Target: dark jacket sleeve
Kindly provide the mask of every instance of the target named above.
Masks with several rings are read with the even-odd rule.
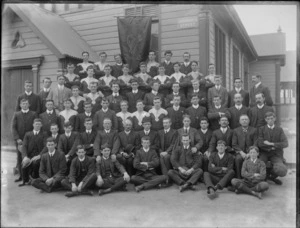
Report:
[[[140,163],[142,159],[141,158],[141,154],[138,152],[140,151],[138,151],[135,156],[133,163],[133,165],[135,169],[140,170],[144,172],[147,170],[147,166],[145,165],[141,165]]]
[[[24,137],[22,148],[22,158],[23,158],[27,156],[28,156],[28,146],[30,138],[29,139],[29,134],[26,133]]]
[[[212,167],[212,164],[216,165],[214,164],[214,160],[212,154],[209,158],[208,171],[213,174],[221,174],[223,173],[222,168],[223,167]]]
[[[59,171],[52,177],[55,179],[61,177],[63,177],[65,174],[67,170],[67,166],[65,157],[62,153],[60,156],[59,163]]]
[[[177,148],[173,150],[171,157],[171,163],[174,169],[178,169],[180,167],[179,160],[179,156],[181,155],[179,155],[181,147],[177,147]]]
[[[12,123],[12,132],[14,140],[16,140],[20,139],[20,137],[18,131],[18,123],[17,116],[17,112],[15,112],[13,116]],[[23,140],[22,138],[21,140]]]
[[[75,183],[76,181],[76,165],[77,159],[73,159],[71,163],[70,169],[69,178],[70,183]]]
[[[151,168],[155,168],[159,166],[160,162],[158,157],[155,151],[151,151],[153,152],[152,155],[151,160],[152,161],[148,162],[148,169]]]
[[[45,181],[50,178],[47,175],[47,162],[46,155],[45,155],[41,157],[41,159],[39,171],[39,175],[42,180],[43,178],[43,181]]]
[[[286,136],[282,128],[279,128],[280,134],[280,141],[278,142],[274,142],[274,146],[277,150],[278,147],[278,149],[282,149],[288,147],[288,141]]]
[[[93,158],[91,158],[89,162],[87,175],[86,175],[82,181],[83,182],[87,181],[88,178],[94,173],[95,173],[96,168],[95,163],[95,159]],[[75,160],[74,158],[73,161]]]
[[[126,171],[123,165],[122,165],[116,160],[114,163],[115,166],[121,174],[124,174]]]

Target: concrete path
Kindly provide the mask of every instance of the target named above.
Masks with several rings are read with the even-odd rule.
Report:
[[[219,197],[213,200],[207,198],[204,184],[197,184],[198,190],[180,193],[177,186],[173,186],[167,189],[143,191],[137,194],[133,189],[133,185],[128,186],[129,191],[110,194],[99,197],[95,192],[95,196],[86,196],[66,198],[64,192],[44,193],[30,186],[20,187],[13,181],[12,168],[15,163],[15,153],[1,151],[1,218],[1,227],[47,227],[232,227],[296,227],[296,175],[294,170],[290,170],[286,177],[282,178],[283,186],[277,186],[270,182],[270,190],[264,194],[262,200],[248,195],[237,195],[225,189],[219,192]]]

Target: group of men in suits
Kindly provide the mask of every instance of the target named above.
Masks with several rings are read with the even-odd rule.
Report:
[[[91,194],[89,188],[96,186],[100,188],[99,195],[119,190],[125,190],[129,181],[135,184],[137,192],[154,187],[169,187],[173,182],[179,185],[180,192],[189,189],[195,189],[195,184],[201,179],[207,186],[209,198],[214,198],[217,191],[229,185],[229,189],[238,192],[242,191],[261,198],[261,192],[267,190],[265,182],[257,187],[259,183],[267,179],[282,184],[278,178],[286,175],[287,170],[284,163],[283,149],[289,145],[282,129],[274,125],[276,118],[269,89],[261,84],[261,75],[252,76],[253,86],[249,93],[242,89],[242,79],[234,78],[234,89],[229,92],[222,85],[222,77],[214,74],[214,65],[210,63],[208,76],[204,77],[191,66],[190,53],[184,53],[184,62],[179,67],[183,80],[171,81],[172,92],[164,94],[160,88],[165,85],[156,80],[143,81],[143,77],[132,77],[126,87],[121,87],[117,80],[111,83],[111,95],[104,96],[104,91],[93,90],[91,82],[91,93],[85,94],[85,99],[77,103],[79,83],[78,79],[84,76],[73,75],[71,68],[68,77],[60,75],[57,77],[58,85],[52,89],[50,77],[43,80],[43,88],[39,95],[33,94],[31,81],[25,81],[25,93],[18,97],[16,111],[13,118],[12,128],[17,150],[17,168],[21,176],[15,181],[22,181],[21,187],[28,183],[48,193],[61,186],[71,191],[65,195],[69,197],[81,194]],[[146,73],[158,71],[161,78],[168,77],[177,71],[171,61],[172,51],[165,51],[166,60],[160,64],[156,64],[151,51],[149,55],[150,62],[141,65],[141,76],[155,77]],[[64,100],[71,98],[73,108],[79,112],[72,120],[61,123],[58,114],[64,109]],[[104,59],[107,53],[101,53],[101,62],[97,66],[104,69],[104,77],[109,76],[111,67],[106,67]],[[82,74],[89,68],[88,53],[84,52],[83,61],[78,72]],[[115,56],[116,64],[123,69],[120,56]],[[254,164],[247,165],[252,169],[247,171],[245,165],[251,157]],[[189,80],[183,79],[186,75],[191,75]],[[261,164],[257,169],[256,160]],[[69,81],[71,89],[66,86]],[[74,64],[67,64],[72,68]],[[253,175],[244,175],[249,172]],[[237,178],[231,183],[233,177]]]

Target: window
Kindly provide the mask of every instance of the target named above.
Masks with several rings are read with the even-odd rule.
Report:
[[[158,5],[146,5],[144,6],[138,6],[130,8],[125,9],[125,15],[128,16],[152,16],[151,38],[150,45],[150,50],[152,50],[156,52],[156,61],[159,62],[160,55],[159,52],[159,46],[158,33],[159,29],[158,10]]]
[[[281,86],[280,96],[281,104],[295,104],[296,102],[296,83],[294,82],[280,82]]]
[[[216,74],[224,76],[221,78],[223,79],[222,82],[225,87],[226,84],[226,56],[225,49],[226,51],[225,42],[225,35],[217,25],[215,23],[215,58]]]
[[[239,77],[240,77],[239,70],[240,70],[239,59],[239,53],[238,49],[234,46],[233,47],[233,76],[234,78]]]

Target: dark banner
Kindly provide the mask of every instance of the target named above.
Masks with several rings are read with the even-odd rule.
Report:
[[[122,59],[128,64],[130,68],[132,73],[135,73],[139,71],[139,63],[147,60],[149,52],[150,47],[151,33],[151,27],[152,17],[140,17],[128,16],[123,18],[117,18],[118,26],[119,40]]]

